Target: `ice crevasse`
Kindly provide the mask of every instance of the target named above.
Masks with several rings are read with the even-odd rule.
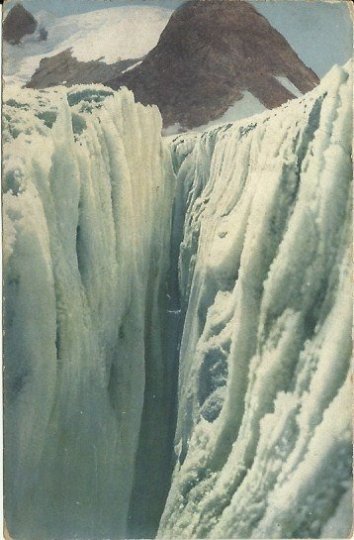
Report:
[[[316,90],[275,110],[200,133],[161,140],[161,120],[157,108],[138,105],[130,92],[91,86],[22,92],[4,97],[5,146],[4,153],[5,431],[5,519],[14,538],[117,538],[157,536],[163,538],[250,538],[347,537],[351,524],[351,392],[350,379],[351,329],[351,83],[348,68],[335,67]]]

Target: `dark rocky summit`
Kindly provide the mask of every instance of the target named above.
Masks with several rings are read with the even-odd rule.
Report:
[[[142,64],[129,72],[108,82],[109,86],[116,88],[124,85],[133,90],[137,100],[145,104],[152,103],[158,105],[164,119],[164,124],[169,125],[177,122],[186,127],[198,126],[220,116],[236,101],[242,98],[244,91],[250,91],[266,108],[275,108],[294,96],[274,76],[285,76],[303,93],[312,89],[320,82],[315,73],[305,66],[287,42],[254,7],[242,0],[193,0],[186,3],[174,12],[157,45],[146,57]]]
[[[21,4],[16,4],[9,12],[3,23],[3,39],[12,44],[19,44],[22,38],[26,35],[32,34],[35,32],[38,23],[31,13],[26,10]]]
[[[283,36],[250,4],[242,0],[192,0],[185,3],[173,13],[155,48],[149,52],[139,65],[125,72],[116,65],[106,66],[108,70],[97,62],[85,67],[74,59],[68,60],[66,53],[44,60],[28,84],[29,87],[42,88],[66,80],[68,85],[83,82],[101,82],[115,89],[125,86],[133,91],[137,100],[145,104],[155,104],[160,108],[165,127],[177,123],[186,128],[196,127],[218,118],[232,105],[243,97],[245,91],[251,92],[267,109],[277,107],[295,96],[277,80],[276,76],[285,76],[303,93],[313,89],[319,82],[317,75],[302,62]],[[68,63],[66,67],[60,64],[64,58]],[[59,78],[58,74],[58,63],[62,71]],[[84,81],[82,75],[83,70],[85,74]]]

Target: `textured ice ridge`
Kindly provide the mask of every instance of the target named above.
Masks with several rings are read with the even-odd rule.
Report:
[[[196,136],[179,136],[172,144],[173,162],[178,181],[173,226],[180,233],[179,275],[185,320],[180,352],[178,415],[175,446],[178,457],[166,506],[160,524],[159,536],[165,538],[304,538],[330,534],[346,536],[350,532],[351,454],[351,387],[350,382],[351,326],[350,232],[351,228],[351,93],[350,68],[335,67],[316,90],[276,110]],[[330,530],[324,525],[337,512],[339,519],[333,518]],[[343,505],[347,512],[336,510]]]
[[[166,318],[166,275],[169,263],[170,220],[175,181],[168,149],[161,138],[161,118],[157,109],[134,103],[133,94],[124,90],[116,94],[98,85],[38,92],[22,90],[13,96],[5,94],[4,115],[5,128],[4,169],[5,363],[5,511],[8,528],[15,538],[116,538],[125,536],[129,505],[135,477],[137,452],[143,453],[147,446],[158,462],[144,477],[149,484],[151,474],[157,484],[150,489],[155,508],[163,503],[169,478],[165,473],[169,410],[160,405],[170,399],[170,374],[165,352],[164,326]],[[155,433],[140,430],[142,415],[146,424],[156,423]],[[144,393],[155,398],[144,403]]]

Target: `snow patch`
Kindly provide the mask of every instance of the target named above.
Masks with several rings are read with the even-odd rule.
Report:
[[[122,71],[122,75],[123,74],[131,70],[140,65],[141,65],[142,61],[143,60],[139,61],[130,66],[124,70]]]
[[[275,76],[275,77],[285,88],[291,92],[294,96],[299,97],[303,95],[301,91],[286,77],[284,76]]]
[[[249,91],[245,91],[241,100],[237,100],[217,119],[209,121],[207,124],[194,128],[194,131],[203,132],[216,126],[237,121],[265,111],[266,107]]]

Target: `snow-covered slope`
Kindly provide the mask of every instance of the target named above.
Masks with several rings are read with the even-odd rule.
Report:
[[[101,58],[110,65],[120,59],[139,58],[148,53],[156,44],[162,31],[167,23],[171,13],[169,9],[139,6],[125,6],[100,10],[74,16],[68,16],[56,20],[55,24],[48,27],[48,33],[51,32],[53,41],[58,45],[52,55],[67,48],[72,47],[74,56],[80,61],[87,61]]]
[[[102,86],[60,87],[42,91],[22,90],[13,94],[5,87],[4,108],[4,282],[5,304],[5,516],[10,533],[14,538],[39,539],[153,537],[163,511],[158,534],[160,538],[271,538],[343,536],[350,530],[351,450],[351,396],[350,373],[351,335],[351,97],[350,68],[336,67],[314,91],[275,110],[208,131],[161,140],[161,117],[156,109],[135,104],[129,91],[115,92]],[[179,356],[179,375],[173,362]]]
[[[179,265],[182,311],[186,314],[180,352],[178,418],[175,445],[178,459],[159,532],[160,538],[290,538],[319,537],[324,526],[351,491],[351,394],[350,373],[351,335],[351,189],[351,84],[347,70],[335,68],[317,90],[274,111],[194,137],[181,136],[172,145],[178,185],[174,222],[177,245],[180,240]],[[328,528],[335,537],[350,531],[351,513],[347,503],[339,512],[342,522],[335,521]]]
[[[159,471],[152,466],[156,485],[150,492],[156,508],[163,503],[165,481],[163,462],[166,458],[169,409],[159,405],[170,399],[169,370],[165,350],[165,287],[169,256],[170,218],[174,183],[168,150],[161,140],[161,118],[156,108],[137,105],[129,91],[114,93],[101,87],[91,86],[45,92],[24,91],[11,97],[6,92],[4,108],[5,134],[3,192],[4,231],[5,357],[5,516],[10,533],[13,538],[64,538],[120,538],[125,536],[129,504],[135,476],[137,450],[144,451],[146,443],[159,462]],[[157,425],[152,442],[140,427],[142,415],[149,424],[152,416]],[[151,404],[144,403],[144,392],[157,398]]]
[[[46,41],[38,41],[38,36],[27,36],[20,45],[15,45],[4,44],[4,73],[9,82],[16,81],[23,83],[27,82],[38,67],[41,58],[53,56],[71,47],[73,56],[80,61],[88,61],[101,59],[110,65],[119,60],[140,58],[147,54],[157,43],[161,33],[166,25],[171,14],[171,10],[163,8],[147,6],[125,6],[100,10],[78,15],[71,15],[63,17],[56,17],[46,12],[39,12],[36,16],[40,27],[44,27],[48,32],[48,37]]]

